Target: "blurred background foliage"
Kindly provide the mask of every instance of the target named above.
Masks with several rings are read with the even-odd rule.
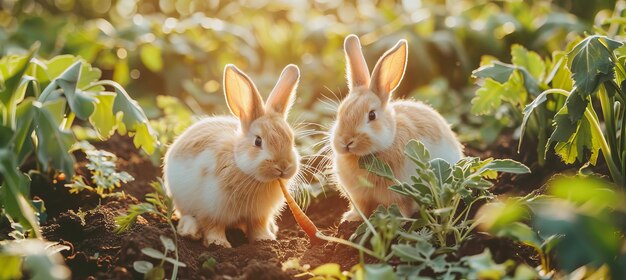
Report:
[[[344,36],[353,33],[360,35],[368,65],[372,68],[381,53],[401,38],[407,38],[410,48],[407,74],[396,95],[400,97],[412,97],[429,103],[442,112],[460,133],[463,141],[471,145],[480,145],[494,141],[503,129],[516,127],[519,123],[506,117],[506,106],[489,116],[476,117],[470,114],[470,101],[476,90],[471,75],[485,55],[504,61],[510,61],[510,46],[519,43],[545,57],[555,50],[564,49],[566,43],[612,15],[616,1],[559,0],[554,1],[384,0],[375,1],[353,0],[348,1],[326,0],[309,1],[271,0],[220,1],[216,0],[84,0],[0,0],[0,55],[26,52],[35,41],[41,41],[40,56],[49,57],[68,53],[78,55],[102,70],[104,78],[111,78],[124,86],[141,104],[152,119],[162,115],[156,96],[165,95],[176,97],[195,114],[215,114],[227,112],[221,88],[222,70],[226,63],[235,63],[253,78],[263,95],[267,95],[282,68],[289,63],[298,64],[303,74],[291,121],[329,124],[334,114],[333,107],[317,101],[324,96],[336,100],[347,93],[342,46]]]

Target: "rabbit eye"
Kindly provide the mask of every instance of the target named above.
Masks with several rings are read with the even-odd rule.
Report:
[[[255,146],[260,147],[262,146],[262,141],[261,137],[257,136],[256,137],[255,142]]]
[[[370,122],[371,121],[372,121],[376,119],[376,113],[373,109],[371,112],[370,110],[368,117]]]

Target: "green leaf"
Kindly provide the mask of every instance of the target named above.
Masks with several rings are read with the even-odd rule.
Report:
[[[145,261],[135,261],[133,264],[133,268],[138,272],[144,274],[148,273],[148,271],[149,271],[154,267],[152,263]]]
[[[161,235],[160,238],[161,241],[165,249],[169,250],[170,251],[175,251],[176,249],[176,247],[172,239]]]
[[[424,168],[426,163],[430,160],[430,156],[429,152],[424,145],[420,142],[416,140],[412,139],[406,144],[404,152],[406,156],[410,158],[413,162],[423,167]]]
[[[483,172],[490,171],[503,172],[517,174],[523,174],[531,172],[529,168],[523,164],[513,160],[509,159],[496,159],[489,162],[480,168],[477,172],[478,174],[482,174]]]
[[[46,84],[59,77],[64,72],[73,65],[77,63],[81,64],[78,82],[77,83],[77,88],[83,89],[92,83],[100,79],[101,75],[101,70],[94,68],[88,63],[79,57],[71,55],[60,55],[44,62],[40,62],[36,64],[36,79],[42,84]],[[98,90],[104,90],[101,86]]]
[[[153,258],[162,260],[163,259],[167,258],[166,257],[162,252],[152,248],[144,248],[140,250],[142,251],[141,252],[146,255]]]
[[[6,56],[0,59],[0,101],[5,107],[9,107],[10,101],[15,99],[18,87],[20,86],[22,79],[31,59],[34,55],[38,48],[38,45],[34,45],[30,50],[28,54],[24,56]]]
[[[64,94],[71,109],[79,118],[85,120],[92,114],[96,100],[94,97],[90,96],[76,87],[80,78],[81,69],[82,65],[82,61],[78,60],[68,68],[47,87],[50,87],[56,85],[63,89]],[[43,102],[46,100],[41,100],[39,101]]]
[[[32,103],[35,110],[34,119],[36,127],[35,131],[38,139],[37,154],[39,161],[43,166],[44,170],[47,170],[49,166],[62,171],[69,177],[73,177],[74,169],[73,165],[75,160],[72,155],[68,153],[71,146],[75,141],[72,134],[68,131],[60,130],[59,123],[54,121],[63,115],[65,100],[61,99],[57,100],[43,104],[36,102]]]
[[[136,147],[140,147],[149,154],[152,154],[158,143],[156,136],[151,127],[149,126],[147,117],[142,109],[128,94],[120,85],[114,82],[108,81],[106,83],[114,88],[117,94],[113,107],[113,114],[116,115],[120,112],[122,113],[122,123],[118,123],[118,126],[124,126],[119,130],[125,130],[136,131],[134,142]]]
[[[447,182],[449,181],[451,173],[452,173],[452,169],[450,164],[444,160],[439,158],[436,158],[430,161],[431,170],[432,169],[439,184],[442,185]]]
[[[567,108],[563,107],[559,112],[554,119],[556,127],[548,141],[548,145],[556,141],[555,152],[561,157],[564,162],[569,164],[573,163],[577,160],[584,163],[586,158],[591,164],[595,165],[598,157],[601,145],[600,140],[592,136],[592,132],[590,124],[586,118],[582,118],[576,123],[571,122],[567,113]]]
[[[613,79],[614,73],[614,63],[612,60],[614,50],[622,45],[622,43],[612,40],[604,36],[599,36],[589,36],[576,45],[572,51],[568,55],[571,65],[571,71],[573,75],[574,84],[581,92],[581,96],[586,97],[595,91],[600,83]]]
[[[515,70],[512,74],[509,80],[504,83],[500,83],[490,78],[485,79],[483,86],[476,92],[476,96],[471,101],[472,105],[471,112],[478,115],[483,115],[492,113],[501,106],[502,100],[517,106],[525,102],[527,94],[526,88],[524,87],[522,77],[519,71]]]
[[[364,279],[383,279],[388,280],[397,279],[397,278],[392,267],[388,264],[380,263],[382,264],[368,264],[364,265],[364,271],[365,275]]]
[[[106,92],[102,92],[96,96],[97,100],[93,114],[89,118],[90,122],[98,133],[102,138],[107,138],[111,136],[114,132],[116,120],[113,114],[113,106],[116,95],[113,93]]]
[[[35,98],[29,97],[21,102],[16,109],[16,119],[17,129],[15,133],[14,144],[14,151],[18,156],[17,161],[21,163],[25,158],[32,151],[28,148],[32,148],[32,142],[30,138],[33,128],[32,122],[33,122],[35,111],[32,105]]]
[[[30,195],[28,191],[29,179],[18,168],[18,164],[16,160],[16,154],[11,150],[11,146],[13,137],[13,132],[8,128],[0,126],[1,143],[0,150],[0,174],[2,174],[3,180],[0,190],[0,198],[7,215],[18,221],[25,229],[33,230],[35,236],[39,238],[40,232],[35,213],[33,208],[25,197]]]
[[[365,169],[369,172],[389,180],[394,181],[395,179],[393,172],[388,164],[377,157],[373,155],[363,156],[359,157],[359,168]]]
[[[545,64],[539,55],[535,52],[529,51],[522,46],[515,43],[511,48],[512,63],[517,66],[525,68],[532,76],[535,80],[542,80],[544,75],[545,69]]]
[[[142,62],[150,71],[154,72],[158,72],[162,70],[163,66],[162,54],[161,48],[154,44],[145,44],[141,46],[140,53],[140,57]]]
[[[474,77],[485,78],[490,78],[502,84],[508,81],[515,68],[513,65],[506,64],[496,61],[491,64],[483,66],[473,71],[472,74]]]

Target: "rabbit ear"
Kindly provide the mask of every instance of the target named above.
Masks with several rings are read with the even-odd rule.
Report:
[[[382,55],[375,67],[372,74],[372,80],[369,88],[380,97],[383,102],[385,102],[390,99],[391,94],[398,86],[402,79],[405,72],[407,61],[407,40],[402,39],[392,48]]]
[[[224,74],[224,88],[227,104],[233,115],[239,118],[244,131],[246,132],[252,122],[264,114],[264,105],[261,96],[250,78],[235,66],[231,64],[225,65]]]
[[[278,113],[286,117],[289,110],[293,102],[295,94],[295,90],[298,85],[300,74],[299,68],[295,65],[289,64],[283,70],[275,86],[268,97],[265,108],[266,112],[273,112]]]
[[[353,34],[349,34],[345,39],[344,44],[344,49],[346,56],[347,63],[346,64],[346,71],[350,90],[357,87],[362,86],[369,86],[370,80],[369,70],[367,66],[366,62],[361,49],[361,44],[357,36]]]

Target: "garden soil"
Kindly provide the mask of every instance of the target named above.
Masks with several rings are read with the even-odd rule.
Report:
[[[46,239],[68,245],[71,249],[62,252],[74,279],[141,279],[142,275],[133,270],[133,262],[140,260],[156,261],[142,254],[140,249],[150,247],[163,251],[159,236],[173,237],[168,224],[156,217],[145,215],[128,231],[120,234],[116,233],[115,217],[125,213],[130,205],[141,202],[152,189],[149,184],[161,175],[160,167],[156,167],[135,149],[130,139],[116,136],[109,141],[96,144],[97,148],[115,153],[119,158],[117,164],[119,170],[128,171],[136,180],[122,186],[116,194],[103,198],[88,192],[72,194],[63,186],[65,182],[48,183],[46,178],[33,178],[32,196],[42,198],[46,204],[48,218],[42,229]],[[308,279],[296,269],[283,269],[282,264],[290,259],[298,259],[300,265],[314,267],[326,263],[339,263],[344,271],[358,263],[358,251],[333,242],[311,247],[306,235],[298,226],[286,206],[278,221],[279,230],[275,241],[248,242],[242,232],[236,230],[228,231],[227,236],[234,248],[225,248],[214,245],[205,248],[201,242],[185,238],[179,239],[180,260],[188,266],[179,269],[179,279]],[[328,190],[327,195],[314,199],[306,211],[310,218],[325,234],[348,239],[359,223],[340,223],[341,214],[348,209],[347,200]],[[475,239],[470,240],[461,246],[462,255],[480,254],[485,248],[489,248],[497,262],[513,259],[534,266],[538,265],[538,260],[532,249],[505,239],[491,237],[478,232]],[[541,186],[549,175],[539,169],[540,175],[502,176],[495,182],[494,193],[527,193]],[[473,156],[522,159],[516,152],[516,142],[508,137],[504,137],[486,150],[466,149],[467,153]],[[76,167],[78,174],[87,174],[84,155],[76,154],[78,163]],[[557,162],[543,170],[559,171],[563,169]],[[202,267],[210,257],[217,261],[213,267]],[[171,265],[166,264],[166,278],[171,274]]]

